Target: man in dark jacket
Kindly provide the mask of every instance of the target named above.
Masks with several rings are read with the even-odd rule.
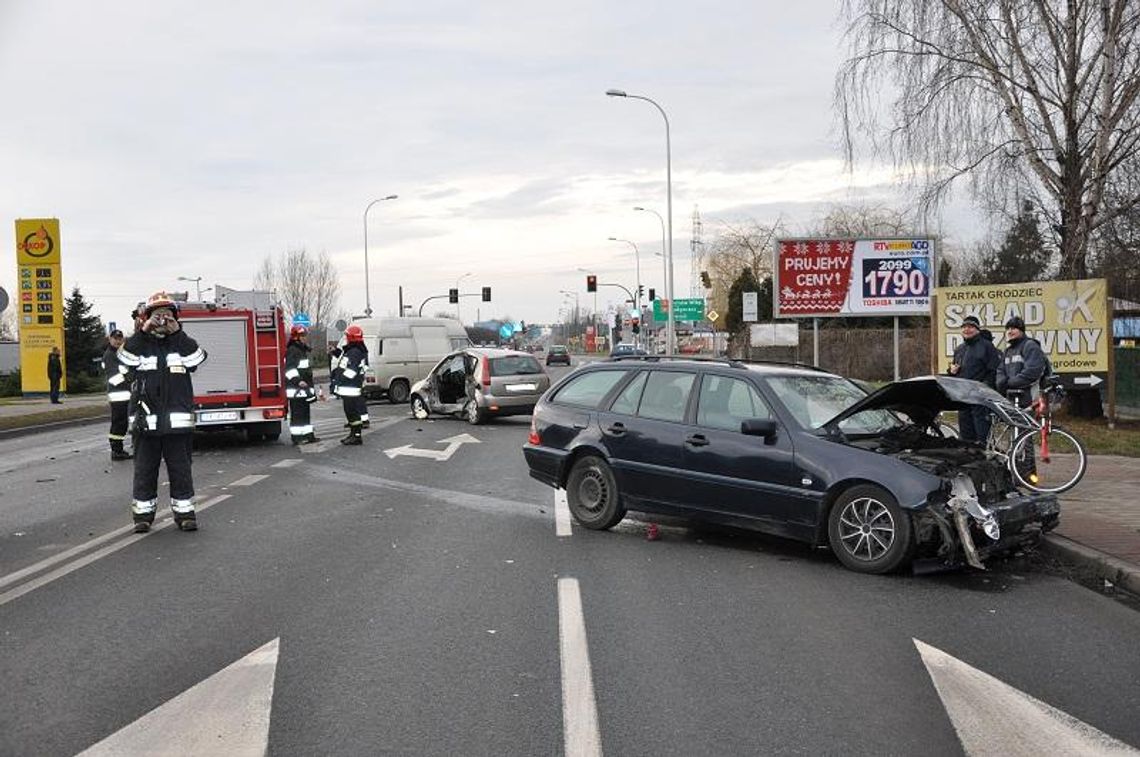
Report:
[[[981,382],[993,388],[996,371],[1001,362],[1002,357],[992,342],[992,334],[980,328],[980,321],[973,315],[963,318],[962,331],[964,340],[955,350],[949,372],[955,376]],[[970,406],[958,412],[960,438],[967,441],[983,442],[988,438],[991,422],[989,410],[981,406]]]
[[[285,358],[286,393],[289,405],[289,427],[292,443],[296,445],[315,443],[319,441],[315,436],[309,405],[316,400],[316,390],[313,380],[313,373],[310,364],[310,348],[307,343],[308,331],[304,326],[294,325],[291,330]]]
[[[59,398],[60,392],[60,385],[63,374],[63,370],[60,350],[58,346],[53,346],[48,357],[47,371],[50,388],[50,400],[52,404],[62,404]]]
[[[111,410],[111,421],[108,437],[111,450],[111,459],[115,461],[131,459],[132,455],[125,450],[124,441],[127,437],[128,429],[129,407],[131,396],[130,385],[133,378],[130,370],[119,362],[118,350],[124,343],[123,332],[115,328],[108,337],[108,345],[103,355],[102,363],[107,385],[107,397]]]
[[[342,399],[344,410],[349,427],[349,434],[340,440],[344,445],[362,445],[362,415],[366,408],[362,387],[368,366],[368,355],[364,340],[363,331],[359,325],[352,324],[345,331],[346,346],[336,364],[339,371],[337,382],[337,394]]]
[[[178,321],[176,303],[164,292],[157,292],[148,300],[143,313],[145,320],[141,328],[118,350],[119,361],[136,375],[137,410],[133,423],[139,430],[138,445],[135,450],[132,515],[137,533],[147,532],[153,522],[157,506],[158,475],[161,463],[165,459],[170,485],[171,506],[177,528],[186,531],[197,530],[197,522],[192,500],[194,491],[191,468],[192,435],[194,424],[194,393],[190,374],[206,360],[206,353],[182,330]]]
[[[1047,368],[1048,361],[1039,343],[1025,334],[1025,324],[1022,318],[1014,316],[1005,323],[1007,345],[996,373],[996,389],[1014,401],[1021,407],[1028,407],[1040,394],[1039,383]]]

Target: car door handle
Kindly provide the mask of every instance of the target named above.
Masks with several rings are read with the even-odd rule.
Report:
[[[623,424],[619,422],[615,422],[606,429],[607,432],[615,436],[620,436],[625,434],[626,430]]]
[[[702,434],[694,434],[685,439],[685,443],[691,446],[698,447],[706,446],[710,443],[706,437]]]

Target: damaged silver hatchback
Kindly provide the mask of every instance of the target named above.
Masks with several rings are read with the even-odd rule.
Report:
[[[452,353],[442,359],[425,378],[412,386],[410,394],[410,406],[413,417],[425,420],[431,413],[457,416],[476,426],[491,417],[531,414],[538,400],[550,386],[550,378],[538,361],[530,354],[513,350],[489,348],[469,348]]]

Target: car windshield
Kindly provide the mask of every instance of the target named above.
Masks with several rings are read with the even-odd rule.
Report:
[[[526,375],[542,373],[542,369],[537,361],[528,355],[517,355],[513,356],[491,358],[491,376],[497,376]]]
[[[767,381],[781,402],[801,426],[813,430],[818,429],[841,412],[865,397],[866,393],[851,381],[836,376],[782,376],[768,377]],[[886,410],[868,410],[857,414],[841,422],[840,429],[846,433],[877,433],[899,424],[899,419]]]
[[[554,346],[550,348],[550,352],[556,354],[563,354],[567,352],[567,348],[563,346]]]

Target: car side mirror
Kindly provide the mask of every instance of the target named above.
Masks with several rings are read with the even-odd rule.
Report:
[[[755,418],[743,420],[741,423],[741,433],[745,435],[763,437],[766,441],[776,436],[778,427],[776,421],[771,419]]]

